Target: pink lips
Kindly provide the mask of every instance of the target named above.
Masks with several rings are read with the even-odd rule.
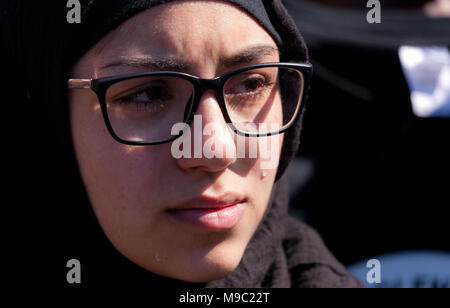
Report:
[[[245,200],[241,198],[237,198],[231,195],[225,195],[219,198],[209,197],[198,198],[183,204],[173,209],[167,211],[168,214],[180,222],[197,226],[212,230],[225,230],[233,228],[241,218],[243,214],[245,206]]]

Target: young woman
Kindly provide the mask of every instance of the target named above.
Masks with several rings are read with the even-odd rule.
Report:
[[[298,145],[302,112],[311,70],[304,41],[280,1],[235,0],[231,1],[82,1],[80,24],[63,21],[61,7],[29,1],[16,1],[4,10],[8,29],[20,29],[20,35],[9,39],[8,55],[16,59],[26,76],[19,90],[22,98],[36,113],[28,113],[28,122],[42,138],[37,142],[45,152],[55,156],[38,170],[51,172],[52,186],[44,185],[37,190],[49,201],[47,207],[56,226],[51,232],[51,238],[64,245],[47,253],[58,252],[58,263],[74,258],[80,260],[85,284],[109,283],[120,284],[139,283],[215,287],[351,287],[360,285],[334,258],[313,230],[287,214],[287,184],[284,172]]]

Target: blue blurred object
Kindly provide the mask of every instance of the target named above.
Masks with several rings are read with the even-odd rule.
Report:
[[[366,266],[368,260],[359,262],[348,267],[349,272],[358,278],[369,288],[450,288],[450,253],[437,251],[404,251],[377,256],[372,259],[380,260],[381,266],[381,283],[368,283],[367,274],[372,268]]]

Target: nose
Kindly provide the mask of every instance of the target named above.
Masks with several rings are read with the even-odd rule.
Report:
[[[190,138],[190,142],[183,144],[183,148],[186,144],[191,147],[187,152],[191,154],[190,157],[183,156],[177,159],[177,163],[181,168],[186,170],[198,168],[210,172],[219,172],[225,169],[236,161],[236,146],[234,133],[225,120],[221,110],[214,90],[206,90],[203,94],[199,101],[198,108],[190,125],[190,135],[181,137],[182,138]]]

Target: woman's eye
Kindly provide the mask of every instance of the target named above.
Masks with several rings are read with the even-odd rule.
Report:
[[[240,80],[235,83],[230,85],[229,89],[225,90],[225,96],[252,96],[260,94],[266,88],[272,84],[263,76],[251,76],[241,80]]]
[[[149,87],[144,89],[140,90],[128,95],[119,98],[119,103],[131,103],[142,104],[161,103],[165,102],[171,99],[171,95],[167,89],[162,87]]]
[[[263,87],[264,83],[264,81],[260,79],[251,79],[253,80],[248,80],[244,85],[246,92],[254,92],[258,90],[259,88]]]

